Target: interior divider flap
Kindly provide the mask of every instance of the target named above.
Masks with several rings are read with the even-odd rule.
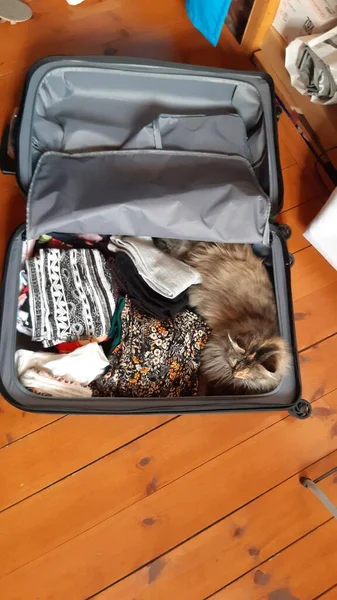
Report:
[[[142,149],[132,150],[103,151],[75,154],[48,152],[42,155],[35,170],[28,196],[27,211],[27,238],[34,238],[48,232],[87,233],[163,237],[235,243],[269,243],[269,227],[270,201],[260,187],[248,161],[241,156],[216,154],[212,153]]]

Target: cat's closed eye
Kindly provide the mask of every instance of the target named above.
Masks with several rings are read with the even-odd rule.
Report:
[[[238,338],[234,339],[232,337],[229,332],[228,334],[228,338],[233,349],[238,353],[242,355],[245,354],[245,350],[243,344],[243,342],[241,342],[241,345],[238,341]]]
[[[228,358],[228,362],[231,368],[233,369],[237,366],[238,362],[238,359],[234,357],[229,356]]]

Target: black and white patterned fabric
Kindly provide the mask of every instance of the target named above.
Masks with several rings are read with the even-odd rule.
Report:
[[[97,249],[71,249],[67,250],[51,249],[41,249],[38,255],[26,261],[27,270],[29,281],[29,300],[33,340],[42,342],[44,347],[54,346],[60,343],[83,339],[95,338],[108,333],[115,307],[115,301],[112,289],[111,275],[106,265],[104,256]]]

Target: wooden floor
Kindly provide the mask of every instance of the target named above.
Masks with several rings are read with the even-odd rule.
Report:
[[[293,292],[303,380],[303,395],[313,403],[313,418],[300,422],[284,413],[235,415],[119,417],[47,416],[21,413],[0,399],[0,594],[1,600],[82,600],[92,598],[103,600],[297,600],[337,600],[337,524],[315,498],[298,483],[301,474],[315,478],[337,465],[337,273],[307,242],[301,234],[328,195],[317,175],[311,154],[284,115],[278,124],[285,191],[285,204],[281,219],[294,229],[289,249],[296,254],[292,272]],[[87,0],[80,7],[69,8],[64,0],[31,0],[35,19],[18,26],[0,25],[0,124],[1,128],[17,102],[25,68],[34,60],[51,53],[124,54],[230,67],[245,67],[245,62],[228,32],[222,35],[223,52],[212,48],[186,19],[183,0],[150,1],[144,0]],[[6,241],[13,228],[24,220],[24,203],[12,179],[0,176],[0,252],[3,259]],[[337,475],[326,478],[320,486],[337,503]]]

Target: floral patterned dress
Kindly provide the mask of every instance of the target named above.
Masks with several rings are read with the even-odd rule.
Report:
[[[201,351],[207,342],[209,331],[203,319],[189,310],[185,310],[171,319],[162,322],[153,317],[141,314],[127,296],[125,306],[121,314],[122,326],[122,339],[120,344],[114,349],[109,357],[110,367],[107,373],[97,379],[90,385],[94,396],[141,397],[175,397],[196,395],[198,387],[198,371],[200,363]]]

